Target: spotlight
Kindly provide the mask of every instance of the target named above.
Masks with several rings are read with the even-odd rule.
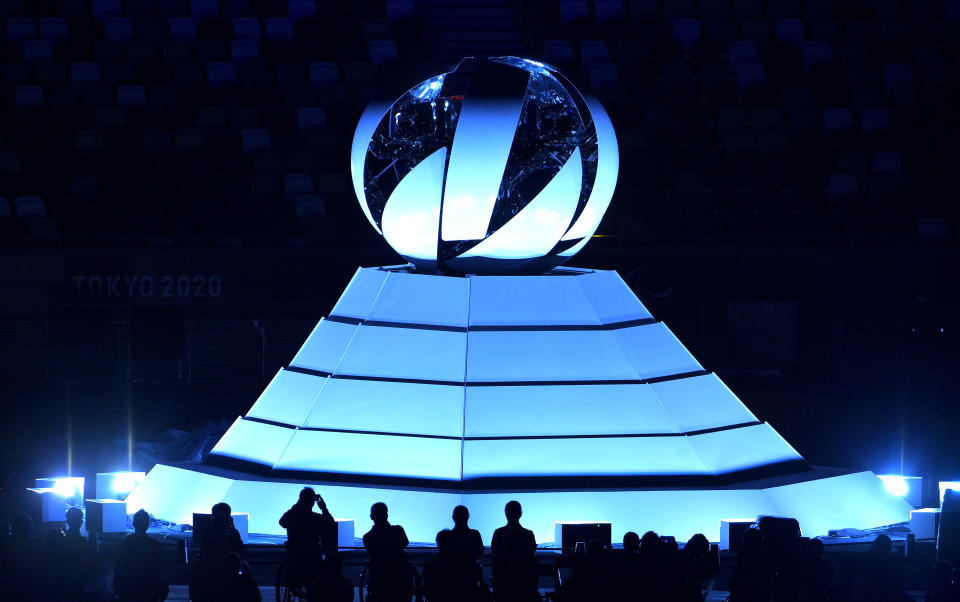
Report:
[[[137,472],[123,471],[121,472],[97,473],[96,492],[99,499],[112,499],[123,500],[144,480],[145,472]]]
[[[902,497],[915,508],[921,507],[922,498],[922,477],[907,476],[899,475],[878,475],[878,477],[883,483],[887,491],[891,494],[898,497]]]
[[[66,499],[68,505],[78,506],[83,504],[84,486],[84,477],[53,477],[49,478],[40,478],[36,479],[36,487],[52,489],[58,495]]]
[[[944,496],[946,490],[955,490],[960,491],[960,481],[939,481],[939,495],[940,505],[942,505]]]

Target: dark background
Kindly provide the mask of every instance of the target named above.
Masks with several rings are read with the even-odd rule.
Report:
[[[345,6],[237,0],[209,2],[0,1],[0,310],[0,478],[6,493],[17,491],[37,476],[125,469],[132,432],[134,469],[149,469],[147,442],[170,441],[169,429],[211,433],[247,410],[276,370],[289,361],[318,319],[328,313],[356,268],[401,261],[364,221],[349,184],[348,150],[358,114],[373,95],[393,96],[467,55],[517,54],[550,61],[605,102],[619,134],[622,168],[617,193],[595,239],[570,264],[617,270],[656,317],[666,322],[708,370],[716,371],[761,419],[768,421],[812,463],[960,479],[957,349],[958,250],[955,182],[960,24],[951,2],[889,1],[512,2],[508,1],[394,3],[352,2]]]

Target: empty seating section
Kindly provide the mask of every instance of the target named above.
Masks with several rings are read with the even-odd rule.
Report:
[[[375,235],[356,208],[349,182],[348,151],[357,117],[377,89],[392,95],[468,55],[520,54],[561,67],[583,90],[598,94],[619,132],[622,171],[604,231],[625,236],[729,234],[791,236],[896,234],[922,236],[933,219],[955,236],[958,210],[940,203],[952,166],[960,57],[960,6],[952,0],[842,2],[838,0],[569,0],[457,2],[450,0],[397,0],[325,3],[314,0],[67,0],[14,3],[0,18],[3,118],[0,122],[0,234],[17,236],[158,235]]]

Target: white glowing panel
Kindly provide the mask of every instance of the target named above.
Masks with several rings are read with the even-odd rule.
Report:
[[[595,313],[604,324],[652,318],[651,314],[615,271],[600,270],[579,275],[574,278],[591,304]]]
[[[364,186],[364,165],[368,143],[376,130],[379,123],[392,103],[377,101],[372,101],[363,112],[355,131],[351,151],[351,175],[355,193],[358,199],[365,199]],[[366,202],[360,202],[362,209],[368,220],[378,233],[382,233],[375,221]]]
[[[585,385],[471,386],[466,388],[466,418],[464,422],[466,436],[580,435],[608,434],[675,433],[678,429],[646,384]]]
[[[306,426],[350,430],[421,434],[445,436],[461,436],[463,428],[463,388],[459,386],[346,379],[334,379],[329,381],[306,422]]]
[[[619,329],[610,332],[621,342],[624,350],[632,359],[637,373],[643,378],[651,378],[701,370],[702,367],[663,322]]]
[[[469,339],[467,369],[469,382],[557,381],[638,379],[638,373],[611,331],[532,331],[470,331]]]
[[[581,215],[561,240],[571,240],[582,237],[590,238],[595,232],[611,200],[616,184],[619,166],[619,153],[616,135],[609,117],[597,99],[592,97],[585,97],[594,120],[597,135],[598,151],[597,175],[590,196]],[[560,254],[566,256],[573,255],[577,250],[572,249]]]
[[[278,469],[317,471],[333,473],[353,473],[414,478],[456,480],[460,479],[460,440],[419,437],[300,430],[296,432],[289,445],[276,465]]]
[[[580,150],[576,148],[569,159],[551,181],[539,192],[535,198],[509,221],[487,239],[461,255],[461,257],[484,257],[500,259],[521,259],[545,255],[552,249],[570,223],[578,204],[582,182],[582,162]]]
[[[383,210],[382,221],[383,234],[388,243],[399,253],[405,257],[426,260],[437,260],[437,240],[440,224],[441,196],[447,151],[443,146],[414,167],[399,183],[390,196]]]
[[[313,408],[328,379],[324,377],[304,374],[286,370],[280,370],[271,381],[246,416],[269,420],[297,426],[302,425]]]
[[[359,268],[331,312],[332,315],[362,319],[366,319],[376,300],[387,277],[390,272],[386,270],[375,268]]]
[[[355,340],[340,367],[339,373],[363,376],[463,382],[467,334],[463,332],[365,325],[360,327]]]
[[[211,453],[227,457],[273,466],[289,442],[295,431],[294,429],[238,418],[211,451]]]
[[[144,479],[146,473],[137,471],[122,471],[118,472],[97,473],[95,482],[96,486],[96,496],[100,499],[111,499],[122,500],[135,489]]]
[[[327,372],[334,372],[339,365],[358,328],[356,325],[337,322],[321,319],[316,327],[291,362],[292,366]]]
[[[463,479],[494,476],[563,476],[586,475],[658,475],[707,474],[711,473],[683,436],[662,437],[623,437],[491,440],[469,440],[464,442]]]
[[[467,95],[462,104],[451,149],[444,194],[441,227],[441,238],[446,241],[482,239],[486,237],[491,215],[500,189],[500,178],[489,176],[504,172],[512,145],[522,106],[522,98],[499,98]]]
[[[470,282],[467,278],[457,277],[433,276],[413,273],[393,272],[388,276],[379,299],[370,312],[369,319],[378,321],[466,327],[469,310],[469,297]]]
[[[709,433],[688,437],[690,444],[711,472],[715,474],[721,474],[785,461],[802,460],[801,456],[778,434],[766,423],[757,425]]]
[[[470,278],[470,326],[537,325],[600,325],[601,321],[579,283],[579,279],[586,276],[551,275],[538,278],[518,278],[514,276],[487,276]]]
[[[716,375],[712,373],[706,375],[696,376],[654,383],[649,386],[667,412],[676,423],[680,432],[686,432],[757,421],[757,419]]]

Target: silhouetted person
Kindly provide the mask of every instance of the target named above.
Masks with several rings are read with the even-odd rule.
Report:
[[[825,602],[829,597],[834,573],[832,563],[823,559],[824,544],[820,539],[809,539],[804,546],[804,556],[801,583],[800,601],[805,602]]]
[[[170,589],[162,574],[162,556],[160,544],[146,534],[149,524],[149,514],[141,509],[133,517],[134,534],[128,535],[117,548],[113,583],[114,590],[118,600],[125,602],[149,602],[165,600]]]
[[[54,573],[50,575],[55,598],[67,601],[97,599],[91,594],[89,585],[98,572],[98,561],[94,545],[87,538],[82,536],[80,530],[83,523],[83,512],[78,508],[72,507],[66,511],[66,532],[61,536],[55,535],[48,539],[47,557],[51,562]]]
[[[230,552],[223,557],[220,564],[220,577],[217,582],[212,599],[218,602],[261,602],[261,596],[259,588],[250,573],[249,567],[237,552]]]
[[[641,540],[637,533],[630,531],[624,534],[622,542],[624,551],[616,559],[613,578],[613,588],[618,600],[639,600],[641,564],[640,557]]]
[[[948,561],[940,560],[933,565],[932,583],[926,594],[925,598],[926,602],[956,602],[960,601],[960,588],[954,581],[954,568]]]
[[[288,582],[293,585],[308,585],[319,577],[323,558],[323,549],[336,550],[337,525],[334,518],[329,512],[323,499],[311,487],[305,487],[300,493],[298,501],[281,517],[279,524],[287,530],[287,556]],[[320,511],[319,515],[312,510],[314,503]]]
[[[703,583],[717,571],[713,557],[710,553],[710,543],[703,534],[695,534],[685,545],[679,556],[678,586],[675,599],[679,602],[703,602]]]
[[[318,578],[309,589],[309,599],[327,602],[352,602],[354,598],[354,589],[352,581],[342,575],[343,561],[337,554],[330,554],[324,561]]]
[[[217,599],[218,588],[222,587],[224,576],[224,560],[228,554],[235,554],[242,559],[246,556],[246,549],[237,530],[233,524],[230,505],[224,503],[219,503],[212,506],[210,523],[201,533],[200,551],[191,572],[190,595],[192,600],[199,602]]]
[[[863,565],[863,577],[862,600],[873,602],[898,602],[912,600],[906,593],[904,569],[902,559],[891,554],[892,542],[886,534],[880,534],[872,543],[871,547],[865,555]]]
[[[614,591],[611,586],[611,560],[605,549],[602,541],[598,539],[592,539],[587,542],[583,554],[578,554],[574,557],[572,565],[573,573],[562,586],[559,598],[560,602],[592,602],[596,600],[604,600],[613,599]]]
[[[518,501],[510,501],[505,505],[506,525],[495,530],[492,541],[494,597],[499,602],[525,602],[539,599],[538,584],[538,570],[536,558],[536,542],[533,532],[521,526],[522,507]]]
[[[10,535],[4,538],[0,555],[0,591],[11,600],[23,600],[34,599],[39,595],[37,579],[39,575],[37,570],[40,559],[39,550],[30,540],[30,533],[33,527],[33,520],[27,514],[20,514],[12,520]]]
[[[763,553],[763,536],[759,530],[751,528],[744,531],[741,547],[737,554],[736,561],[730,579],[730,602],[768,602],[772,595],[772,575]]]
[[[452,541],[453,553],[460,562],[467,564],[475,564],[478,557],[482,556],[484,549],[481,534],[468,526],[469,512],[465,506],[459,505],[454,508],[452,516],[454,527],[450,532],[453,537]]]
[[[377,502],[371,508],[370,517],[374,525],[362,538],[369,557],[369,577],[368,581],[369,601],[374,602],[389,602],[403,600],[409,600],[411,589],[409,568],[404,551],[409,542],[404,530],[400,525],[391,525],[388,521],[388,509],[385,503]]]
[[[438,555],[424,563],[423,574],[424,589],[428,602],[466,602],[482,600],[489,596],[489,591],[481,588],[482,576],[479,565],[472,559],[464,559],[457,547],[457,538],[453,531],[445,529],[437,533],[436,540]]]

